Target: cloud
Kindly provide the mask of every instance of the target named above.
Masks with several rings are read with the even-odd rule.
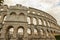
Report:
[[[51,8],[53,6],[58,2],[60,1],[58,0],[5,0],[5,2],[3,3],[10,5],[21,4],[27,6],[35,7],[36,8],[44,10],[44,11]]]
[[[55,17],[58,22],[59,26],[60,24],[60,6],[57,6],[48,11],[48,13],[49,13],[53,16]]]

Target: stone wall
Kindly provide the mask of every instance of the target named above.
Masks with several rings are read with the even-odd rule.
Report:
[[[40,10],[33,8],[30,7],[28,8],[24,6],[17,4],[16,6],[12,6],[8,7],[9,6],[5,5],[0,6],[0,40],[20,40],[18,39],[23,40],[56,40],[54,35],[57,34],[59,34],[60,33],[60,29],[57,23],[56,19],[49,14]],[[24,32],[19,35],[18,34],[18,29],[21,28],[24,30],[21,32]],[[10,28],[12,28],[12,32],[11,30],[12,34],[10,34],[10,30],[9,32]],[[30,30],[28,33],[27,30]],[[35,32],[37,33],[34,33]]]

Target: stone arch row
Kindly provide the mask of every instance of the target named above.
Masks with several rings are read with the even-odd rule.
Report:
[[[36,17],[31,17],[31,16],[29,16],[27,17],[27,22],[28,22],[28,24],[34,24],[34,25],[43,25],[46,26],[46,28],[47,28],[47,25],[48,27],[51,27],[51,25],[50,25],[51,23],[49,21],[47,21],[41,18],[38,18],[38,19]],[[55,33],[55,31],[51,30],[50,31],[53,34]],[[47,29],[47,32],[49,32],[49,29]],[[41,23],[38,22],[40,21]],[[34,20],[36,20],[34,21]],[[35,21],[37,21],[35,22]],[[43,21],[44,21],[44,22]]]
[[[6,29],[6,35],[7,39],[10,38],[10,39],[14,37],[15,36],[20,37],[21,35],[22,37],[24,33],[23,30],[24,32],[24,27],[22,26],[16,27],[12,26],[8,26]],[[16,36],[16,34],[17,34],[17,35]]]
[[[10,15],[17,15],[16,12],[12,12],[10,13],[9,14]],[[20,15],[26,15],[22,12],[20,13],[18,14]],[[3,18],[8,15],[8,14],[4,14],[3,17]]]
[[[39,23],[39,24],[45,24],[45,27],[47,23],[49,26],[50,26],[49,22],[46,22],[44,19],[44,23],[43,23],[42,19],[40,18],[38,19],[41,19],[37,21],[37,18],[34,17],[33,19],[35,19],[32,21],[35,21],[34,25],[38,24],[37,22],[41,22],[42,21],[42,23]],[[16,13],[15,12],[11,12],[10,15],[16,15]],[[26,15],[24,13],[20,13],[19,15]],[[3,19],[4,17],[4,21],[6,19],[6,15],[4,15]],[[30,16],[28,20],[31,18]],[[28,23],[30,22],[27,23],[30,24],[32,22]]]
[[[40,29],[34,28],[33,29],[29,28],[31,30],[31,34],[35,34],[35,35],[47,36],[47,34],[49,35],[48,32],[41,28]],[[47,33],[47,34],[46,33]]]
[[[17,36],[18,40],[19,39],[21,35],[22,37],[24,33],[21,33],[24,31],[24,27],[22,26],[17,27],[11,26],[7,26],[6,31],[6,35],[5,33],[6,37],[5,35],[6,39],[7,40],[9,40]],[[17,34],[17,35],[16,36],[16,34]]]
[[[19,13],[19,15],[16,14],[16,12],[12,12],[9,14],[5,14],[3,17],[3,21],[7,19],[5,18],[8,18],[8,16],[15,17],[16,17],[16,15],[20,17],[20,18],[24,18],[25,20],[25,14],[23,12]]]
[[[33,17],[28,16],[27,19],[28,24],[40,25],[49,26],[50,28],[50,22],[45,20],[45,19]]]
[[[33,35],[31,34],[38,35],[42,35],[43,36],[44,35],[48,37],[52,36],[48,33],[53,33],[51,30],[47,29],[44,30],[43,28],[37,29],[38,28],[30,29],[32,28],[27,28],[27,30],[26,31],[28,35]],[[18,35],[23,36],[24,34],[24,30],[26,29],[22,26],[19,26],[17,29],[17,33],[16,31],[18,37],[20,36]],[[13,26],[9,26],[7,29],[7,33],[11,36],[14,34],[14,30],[15,31]],[[33,31],[32,32],[32,30],[33,30]]]
[[[54,18],[50,15],[49,14],[44,12],[40,13],[39,11],[39,13],[33,11],[32,14],[36,14],[37,13],[37,15],[43,16],[52,20],[55,22],[57,20]],[[28,11],[26,12],[30,13],[32,12]]]
[[[48,34],[48,31],[44,31],[44,29],[40,29],[39,30],[37,28],[31,29],[31,28],[27,28],[27,30],[26,31],[28,35],[31,35],[34,34],[34,35],[39,35],[40,34],[40,35],[43,35],[46,34],[47,37],[49,34]],[[14,27],[13,26],[9,26],[6,31],[8,35],[12,37],[14,33],[15,30],[14,30]],[[20,35],[21,36],[24,35],[24,31],[25,30],[23,26],[20,26],[17,28],[17,34],[18,34],[18,37]],[[33,31],[32,31],[33,30]],[[47,34],[46,33],[47,33]],[[48,35],[47,34],[48,34]]]
[[[11,12],[10,15],[17,15],[16,13],[17,12]],[[18,14],[18,15],[22,15],[20,14],[24,15],[26,15],[22,12]]]
[[[33,27],[35,28],[28,27],[31,31],[32,33],[30,34],[34,34],[35,33],[35,35],[37,35],[49,37],[55,37],[51,35],[55,34],[54,33],[54,31],[52,30],[47,29],[43,28],[38,27],[40,28],[37,28]],[[34,32],[34,31],[35,31],[35,32]]]
[[[39,35],[40,37],[44,37],[44,36],[48,38],[53,37],[45,31],[44,29],[41,29],[38,31],[36,28],[35,29],[33,29],[34,31],[33,34],[32,34],[32,32],[30,33],[30,32],[32,29],[29,28],[27,30],[28,30],[27,32],[28,33],[28,35],[31,35],[32,34],[32,35],[34,34],[35,36],[38,36]],[[6,36],[7,38],[6,39],[12,39],[14,36],[13,36],[14,35],[14,32],[15,31],[13,26],[10,26],[7,28],[7,32],[8,34],[6,34]],[[24,34],[24,31],[25,30],[23,26],[19,26],[16,33],[18,34],[16,35],[19,40],[20,37],[23,37]],[[38,32],[40,31],[40,36]],[[30,31],[29,30],[30,30]],[[29,31],[29,32],[28,31]]]

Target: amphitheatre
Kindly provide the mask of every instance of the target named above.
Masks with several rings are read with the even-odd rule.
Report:
[[[35,8],[29,7],[28,8],[22,5],[18,4],[14,5],[16,6],[12,6],[8,7],[7,5],[2,5],[2,2],[0,2],[0,40],[56,40],[55,36],[60,35],[60,27],[57,23],[57,21],[54,17],[47,13],[41,10]]]

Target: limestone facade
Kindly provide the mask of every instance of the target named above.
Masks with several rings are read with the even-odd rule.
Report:
[[[9,6],[5,5],[0,6],[0,40],[56,40],[55,37],[55,35],[60,34],[60,29],[58,24],[57,23],[56,19],[52,16],[49,14],[45,12],[34,8],[22,6],[23,5],[16,4],[18,5],[7,7]]]

